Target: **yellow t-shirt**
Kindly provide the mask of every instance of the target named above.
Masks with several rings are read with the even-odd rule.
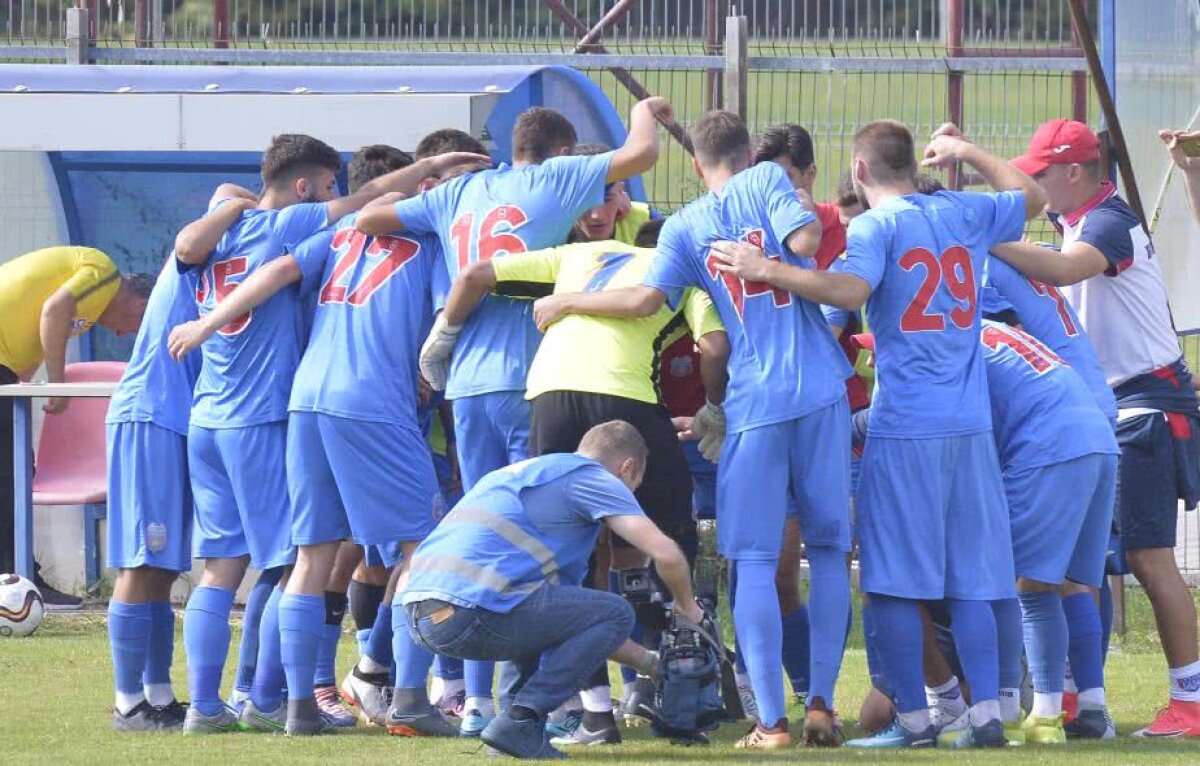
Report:
[[[112,260],[99,250],[83,247],[63,246],[41,249],[21,256],[0,266],[0,364],[19,374],[30,372],[42,362],[44,355],[40,334],[40,323],[43,305],[58,289],[66,287],[76,302],[76,314],[72,321],[71,335],[75,336],[89,329],[103,312],[120,288],[120,274]]]
[[[724,327],[707,293],[688,289],[676,310],[665,305],[651,317],[630,319],[569,314],[549,328],[532,363],[527,382],[527,400],[549,391],[580,391],[618,396],[650,403],[660,403],[658,384],[660,351],[688,330],[697,338]],[[615,240],[568,245],[493,259],[492,263],[497,279],[496,293],[505,294],[508,285],[515,295],[529,296],[529,283],[551,285],[555,293],[612,290],[641,284],[655,254],[653,249],[631,247]]]
[[[630,245],[634,244],[637,234],[641,227],[651,219],[651,210],[648,204],[640,202],[632,202],[631,210],[624,218],[616,222],[614,234],[614,239]]]

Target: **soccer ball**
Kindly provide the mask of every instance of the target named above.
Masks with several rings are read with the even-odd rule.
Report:
[[[28,636],[35,632],[42,622],[44,610],[43,598],[34,584],[27,579],[14,574],[2,574],[0,578],[0,637],[21,637]]]

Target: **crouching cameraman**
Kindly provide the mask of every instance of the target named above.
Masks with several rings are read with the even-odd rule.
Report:
[[[498,751],[520,758],[563,758],[548,742],[544,717],[584,685],[594,669],[608,658],[633,667],[645,675],[658,676],[658,656],[628,639],[635,620],[631,605],[619,596],[581,586],[601,523],[650,557],[672,596],[678,618],[698,624],[704,616],[693,595],[688,563],[679,547],[646,518],[633,495],[643,476],[648,448],[636,429],[625,421],[609,421],[587,431],[575,453],[545,455],[490,473],[471,490],[413,555],[407,586],[401,597],[414,641],[433,652],[461,659],[515,662],[520,672],[511,691],[514,703],[483,730],[481,740]]]

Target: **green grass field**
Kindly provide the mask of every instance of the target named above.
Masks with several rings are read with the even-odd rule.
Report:
[[[406,740],[387,737],[381,730],[361,728],[318,739],[295,740],[263,734],[239,734],[190,739],[179,735],[117,735],[110,730],[111,680],[103,614],[91,613],[80,616],[49,617],[34,638],[0,640],[0,763],[16,765],[194,762],[269,764],[401,761],[420,764],[460,763],[486,757],[475,741]],[[1146,723],[1165,700],[1165,671],[1157,648],[1147,601],[1138,589],[1130,589],[1127,636],[1117,640],[1108,667],[1109,703],[1123,735]],[[598,764],[707,763],[737,759],[770,762],[873,762],[884,759],[879,753],[858,753],[847,750],[745,754],[732,748],[732,742],[743,732],[744,724],[727,724],[717,734],[714,746],[686,749],[648,738],[644,730],[628,732],[626,744],[616,748],[592,748],[573,758],[577,761]],[[979,763],[1200,763],[1200,741],[1140,742],[1124,736],[1114,744],[1069,744],[1064,748],[1022,748],[1019,752],[963,753],[934,752],[888,753],[887,759]],[[868,684],[861,641],[855,639],[848,650],[837,702],[849,726]],[[349,633],[341,646],[339,665],[345,673],[356,652]],[[176,649],[176,681],[181,691],[184,678],[181,642]]]

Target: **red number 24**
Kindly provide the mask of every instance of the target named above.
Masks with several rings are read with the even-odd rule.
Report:
[[[960,245],[948,247],[939,257],[924,248],[915,248],[906,252],[899,260],[899,265],[907,271],[913,271],[918,265],[925,268],[925,276],[920,287],[901,317],[900,329],[905,332],[938,332],[946,329],[946,313],[956,328],[970,330],[975,319],[978,295],[974,273],[969,251]],[[949,312],[929,313],[929,307],[943,283],[956,304]]]

